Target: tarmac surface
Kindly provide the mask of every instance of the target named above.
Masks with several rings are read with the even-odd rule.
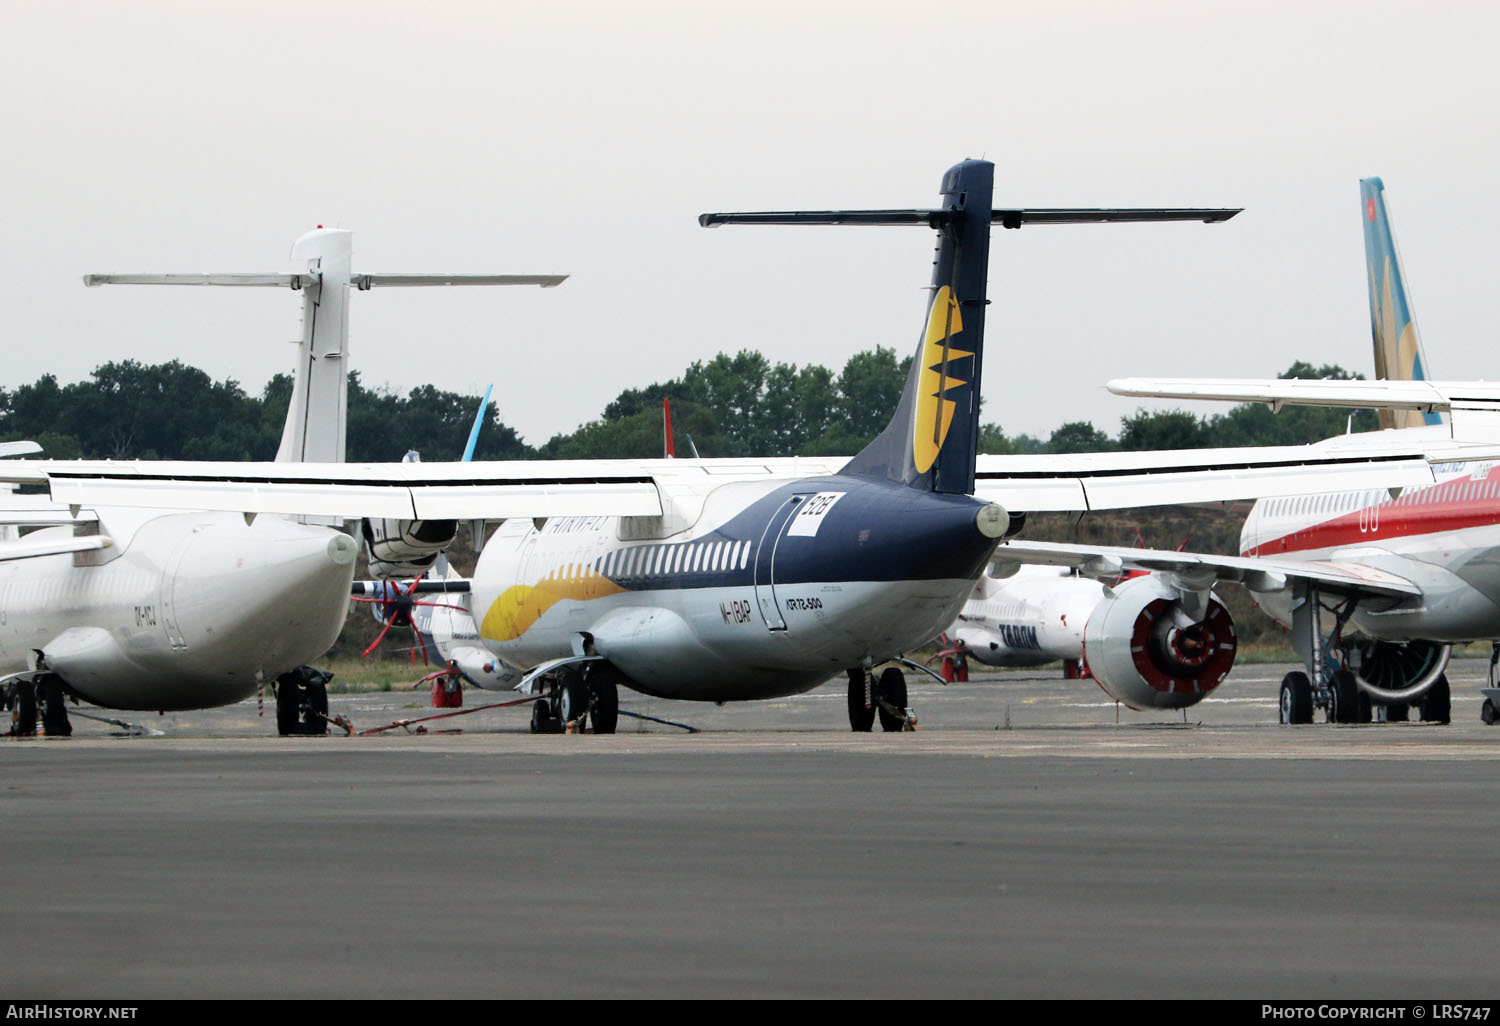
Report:
[[[1121,712],[1090,681],[1060,681],[1052,668],[945,687],[912,683],[917,733],[850,735],[840,684],[791,700],[718,708],[622,696],[623,709],[693,724],[701,733],[625,718],[617,736],[531,736],[525,706],[429,722],[464,732],[280,739],[252,701],[220,710],[138,718],[165,735],[121,738],[75,714],[75,737],[0,741],[3,793],[0,997],[118,1000],[181,997],[989,997],[1475,1000],[1500,996],[1500,930],[1491,903],[1500,851],[1500,814],[1493,796],[1500,732],[1478,719],[1484,661],[1454,664],[1452,725],[1276,726],[1276,687],[1287,666],[1246,666],[1188,715]],[[332,695],[331,709],[363,729],[434,714],[423,694]],[[509,698],[470,691],[468,707]]]

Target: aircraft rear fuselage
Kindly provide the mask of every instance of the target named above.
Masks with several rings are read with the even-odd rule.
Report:
[[[719,701],[768,698],[803,692],[852,666],[882,661],[930,641],[951,622],[997,542],[980,531],[976,519],[987,504],[969,497],[928,492],[884,481],[838,476],[789,482],[725,485],[708,496],[696,525],[668,537],[632,539],[642,525],[607,517],[556,518],[540,527],[507,524],[487,543],[474,576],[475,608],[487,646],[514,666],[529,666],[574,654],[598,653],[614,664],[637,690],[663,697]]]

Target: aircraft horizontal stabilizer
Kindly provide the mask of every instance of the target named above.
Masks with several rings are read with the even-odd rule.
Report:
[[[313,273],[265,272],[223,272],[219,273],[178,273],[146,274],[100,273],[84,275],[83,280],[86,287],[96,287],[108,284],[139,284],[256,287],[288,287],[295,290],[316,285],[320,275]]]
[[[319,272],[221,272],[212,273],[121,274],[113,273],[84,275],[83,281],[88,288],[109,284],[139,284],[256,287],[288,287],[295,290],[317,286],[323,278]],[[388,273],[352,274],[347,283],[364,292],[374,287],[534,285],[546,288],[555,287],[567,279],[569,275],[515,275]]]
[[[363,291],[375,287],[454,286],[479,286],[532,285],[547,288],[556,287],[567,279],[569,275],[516,275],[504,274],[492,275],[472,274],[468,275],[404,273],[358,273],[351,276],[351,284]]]
[[[1243,208],[1011,208],[992,210],[989,223],[1016,229],[1028,224],[1073,224],[1166,221],[1201,221],[1205,223],[1218,223],[1234,217]],[[831,225],[915,225],[935,229],[944,227],[952,220],[954,212],[946,209],[889,209],[884,210],[834,211],[786,211],[701,214],[698,220],[702,227],[712,227],[727,224]]]
[[[1219,223],[1231,219],[1244,208],[1050,208],[1000,209],[993,210],[992,223],[1008,228],[1018,228],[1027,224],[1065,224],[1124,223],[1166,221],[1200,221],[1204,223]]]

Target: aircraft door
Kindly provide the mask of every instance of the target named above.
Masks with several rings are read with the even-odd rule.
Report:
[[[785,631],[787,627],[778,605],[774,590],[774,558],[776,549],[784,535],[787,525],[810,493],[791,496],[771,517],[763,533],[756,552],[754,567],[754,585],[758,605],[768,629],[774,631]]]
[[[185,649],[188,644],[179,626],[175,602],[175,585],[180,567],[200,528],[195,526],[170,557],[161,581],[159,597],[161,612],[161,622],[173,650]],[[149,607],[144,607],[145,611],[137,610],[136,614],[138,623],[144,617],[150,617]]]

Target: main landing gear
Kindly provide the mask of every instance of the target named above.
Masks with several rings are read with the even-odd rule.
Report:
[[[586,664],[583,668],[566,667],[553,679],[548,695],[533,703],[530,730],[534,734],[582,733],[587,725],[596,734],[616,734],[619,715],[618,694],[618,677],[611,667],[596,662]]]
[[[1282,679],[1279,696],[1279,719],[1282,724],[1310,724],[1317,708],[1325,711],[1326,722],[1344,724],[1407,721],[1414,706],[1423,721],[1448,724],[1451,713],[1450,687],[1444,671],[1451,646],[1417,640],[1401,643],[1361,640],[1345,645],[1341,632],[1355,611],[1358,595],[1326,607],[1321,602],[1317,582],[1299,584],[1293,605],[1292,643],[1307,670],[1290,672]],[[1322,613],[1332,612],[1335,624],[1327,634],[1322,630]]]
[[[277,677],[274,687],[278,732],[281,736],[321,736],[327,734],[330,720],[327,687],[334,674],[307,666],[302,666]]]
[[[16,679],[3,688],[4,696],[0,708],[11,710],[11,724],[7,734],[17,737],[37,736],[39,720],[42,734],[54,737],[66,737],[72,734],[71,722],[66,707],[67,695],[62,680],[54,674],[43,672],[35,675],[33,679]]]
[[[887,667],[876,679],[869,668],[858,667],[848,670],[848,709],[851,728],[856,732],[870,732],[877,717],[886,733],[913,730],[915,721],[907,709],[908,696],[905,676],[898,667]]]

